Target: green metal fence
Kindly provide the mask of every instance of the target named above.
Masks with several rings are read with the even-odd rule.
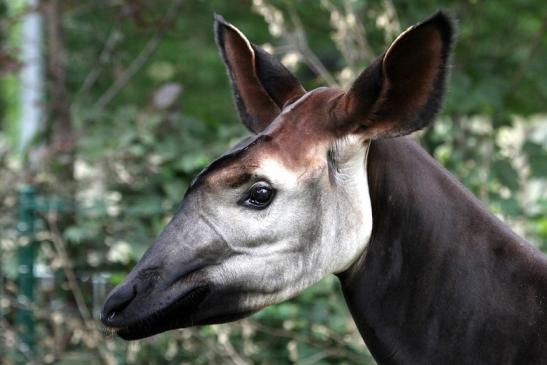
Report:
[[[36,252],[35,230],[36,206],[35,202],[36,198],[36,191],[34,187],[30,186],[23,186],[18,189],[18,221],[17,228],[19,237],[17,251],[17,302],[20,304],[16,313],[16,328],[18,336],[18,349],[21,355],[27,356],[17,356],[20,360],[19,363],[24,364],[26,360],[33,358],[35,345],[35,320],[31,306],[34,301],[34,263]]]
[[[76,210],[72,204],[68,204],[58,197],[49,197],[39,196],[35,187],[27,185],[17,188],[17,236],[18,234],[16,253],[16,279],[17,287],[15,309],[15,329],[17,333],[17,345],[13,348],[0,348],[0,355],[11,353],[18,364],[40,363],[36,360],[37,355],[36,320],[35,316],[36,302],[36,295],[44,280],[39,280],[36,261],[39,244],[37,233],[40,229],[40,219],[42,214],[57,213],[70,213]],[[93,319],[98,319],[99,311],[105,296],[109,274],[101,272],[85,273],[76,279],[87,282],[91,286]],[[64,281],[63,273],[55,273],[54,282]],[[0,276],[1,290],[4,290],[3,268],[0,266]],[[0,292],[1,298],[6,293]],[[5,342],[3,340],[0,345],[4,346]],[[0,356],[0,365],[2,361],[2,356]]]

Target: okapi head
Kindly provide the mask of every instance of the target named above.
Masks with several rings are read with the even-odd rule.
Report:
[[[406,135],[427,125],[439,109],[444,89],[453,32],[452,21],[441,12],[403,32],[383,54],[360,74],[348,91],[325,87],[307,91],[283,65],[261,48],[253,44],[236,28],[217,16],[215,20],[216,40],[230,77],[236,104],[243,122],[254,135],[242,141],[211,164],[195,178],[173,218],[124,281],[111,292],[104,306],[101,320],[125,339],[138,339],[171,329],[232,321],[294,296],[329,274],[344,272],[362,255],[370,239],[373,223],[366,171],[367,152],[371,140]]]

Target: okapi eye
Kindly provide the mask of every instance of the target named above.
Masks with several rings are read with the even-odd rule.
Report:
[[[256,183],[249,189],[248,194],[245,198],[240,201],[240,204],[251,208],[258,209],[263,209],[267,207],[271,202],[274,195],[274,191],[267,183],[263,182]]]

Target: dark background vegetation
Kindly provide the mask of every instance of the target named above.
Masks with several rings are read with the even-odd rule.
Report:
[[[458,18],[459,30],[448,94],[443,112],[432,127],[414,137],[507,224],[535,245],[547,251],[547,2],[542,0],[468,1],[388,0],[256,1],[138,0],[43,0],[37,9],[28,9],[22,0],[0,0],[0,235],[2,294],[1,300],[0,363],[9,364],[23,357],[30,363],[79,364],[374,364],[351,320],[334,277],[327,278],[298,297],[233,324],[176,331],[129,344],[106,333],[95,320],[106,291],[122,279],[175,210],[193,176],[213,158],[247,133],[238,121],[229,90],[229,84],[213,40],[212,23],[214,11],[242,29],[251,40],[271,51],[293,70],[308,89],[327,84],[344,87],[405,28],[444,7]],[[28,11],[40,11],[44,17],[45,88],[42,130],[24,153],[16,148],[21,124],[18,102],[21,41],[20,21]],[[39,218],[36,301],[30,304],[17,302],[15,253],[17,248],[16,187],[26,182],[36,186],[40,195],[58,197],[75,209],[67,213],[43,212]],[[15,311],[26,304],[37,319],[34,361],[18,346]],[[91,284],[97,278],[106,278],[106,287]]]

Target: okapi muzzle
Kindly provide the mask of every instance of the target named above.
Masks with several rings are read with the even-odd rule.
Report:
[[[361,258],[371,238],[373,218],[367,173],[367,157],[372,140],[406,135],[427,125],[438,111],[443,94],[453,30],[452,21],[440,12],[403,32],[385,52],[360,74],[348,91],[323,87],[308,92],[279,61],[251,42],[236,28],[219,17],[215,17],[215,37],[231,82],[236,106],[243,122],[253,134],[229,150],[199,174],[189,188],[176,214],[124,281],[111,292],[104,306],[101,321],[125,339],[138,339],[171,329],[230,321],[244,317],[267,306],[291,298],[329,274],[344,273]]]

